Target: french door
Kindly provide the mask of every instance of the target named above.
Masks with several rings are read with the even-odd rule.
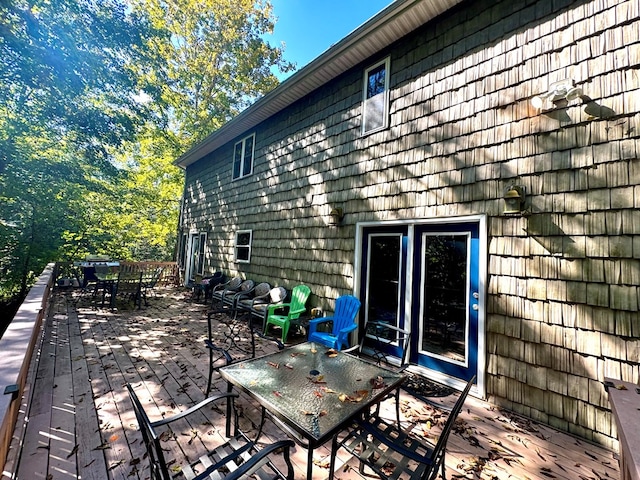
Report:
[[[185,270],[185,284],[187,284],[195,279],[196,275],[202,275],[204,271],[204,251],[207,236],[206,233],[190,233],[187,248],[187,252]]]
[[[435,379],[458,379],[464,382],[476,374],[483,388],[484,350],[484,279],[486,266],[483,260],[484,242],[484,217],[465,218],[459,219],[388,224],[364,224],[359,226],[359,252],[356,259],[358,264],[356,286],[364,307],[361,321],[377,321],[391,324],[411,331],[410,361]],[[390,354],[398,346],[389,345]]]

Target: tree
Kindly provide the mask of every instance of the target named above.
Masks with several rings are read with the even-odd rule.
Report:
[[[47,262],[57,258],[66,232],[81,230],[84,216],[84,195],[95,188],[97,181],[119,174],[112,162],[112,151],[126,140],[134,137],[144,109],[133,97],[137,80],[128,64],[145,62],[141,47],[147,31],[144,22],[126,11],[126,4],[117,1],[37,0],[30,1],[10,0],[0,4],[0,197],[0,238],[3,248],[0,264],[0,296],[8,290],[24,293],[34,272],[38,273]]]
[[[272,47],[262,37],[273,29],[272,5],[261,0],[154,0],[7,0],[0,3],[0,297],[14,291],[24,294],[31,278],[49,261],[76,258],[86,253],[106,253],[122,259],[169,258],[174,245],[183,173],[171,163],[192,144],[200,140],[278,84],[272,68],[288,71],[293,66],[283,60],[281,48]]]
[[[277,85],[278,81],[271,68],[275,68],[284,72],[293,69],[293,65],[283,60],[283,48],[270,46],[264,39],[264,34],[272,32],[274,25],[272,7],[269,2],[249,0],[132,0],[133,9],[146,18],[157,34],[146,43],[149,56],[155,60],[156,68],[150,71],[138,71],[144,89],[153,97],[157,113],[171,132],[181,151],[201,140]]]

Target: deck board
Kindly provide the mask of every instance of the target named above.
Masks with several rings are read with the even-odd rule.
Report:
[[[45,323],[45,335],[38,363],[34,363],[27,388],[30,392],[29,421],[24,428],[24,443],[19,460],[11,463],[19,479],[44,478],[64,478],[138,480],[148,478],[148,467],[133,410],[124,385],[131,382],[152,420],[179,412],[203,399],[207,381],[208,354],[203,341],[206,334],[206,306],[186,301],[182,293],[171,289],[163,289],[140,310],[129,308],[114,310],[92,307],[89,295],[76,305],[71,295],[58,292],[52,296],[52,307]],[[449,479],[472,478],[494,480],[594,480],[617,478],[619,465],[612,452],[469,397],[447,447],[447,473]],[[184,456],[194,459],[225,435],[222,421],[212,424],[206,414],[200,414],[174,425],[172,437],[164,443],[168,460]],[[402,423],[435,439],[446,416],[445,411],[416,401],[404,391],[401,396]],[[238,401],[241,428],[251,435],[257,432],[259,408],[243,393]],[[370,479],[359,474],[353,460],[341,452],[335,477],[341,480]],[[329,443],[314,451],[314,480],[328,477]],[[292,454],[297,480],[305,479],[307,452],[297,445]],[[267,443],[287,436],[274,424],[267,421],[261,443]],[[259,339],[256,346],[260,355],[276,350],[273,343]],[[226,391],[226,383],[215,373],[213,394]],[[395,415],[391,402],[383,404],[382,414],[394,419]],[[456,400],[453,395],[436,401],[448,407]],[[216,332],[222,338],[226,325],[216,324]]]

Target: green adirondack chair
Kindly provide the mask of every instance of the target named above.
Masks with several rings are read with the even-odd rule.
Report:
[[[269,306],[263,334],[267,334],[269,324],[280,326],[282,330],[282,334],[281,338],[283,343],[285,343],[290,327],[291,321],[299,318],[301,314],[306,311],[306,303],[310,293],[310,288],[305,285],[299,285],[293,288],[291,295],[291,303],[279,304]],[[275,314],[276,311],[285,308],[289,310],[286,315]]]

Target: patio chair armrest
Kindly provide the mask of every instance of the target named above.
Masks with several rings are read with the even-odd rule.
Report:
[[[309,325],[309,333],[312,333],[317,331],[317,326],[322,323],[334,322],[333,321],[334,317],[321,317],[323,318],[319,318],[310,320]]]
[[[227,285],[230,282],[225,282],[227,283],[220,283],[216,285],[214,285],[212,291],[216,292],[214,291],[224,290]]]
[[[246,478],[254,473],[254,469],[261,466],[266,463],[264,459],[280,449],[285,450],[285,457],[289,459],[289,451],[294,445],[293,440],[288,439],[286,440],[281,440],[262,448],[252,455],[250,460],[246,461],[238,468],[225,477],[225,480],[236,480]]]
[[[233,294],[233,302],[236,303],[241,299],[244,297],[246,297],[250,296],[253,290],[252,288],[251,290],[243,291],[238,292]]]
[[[359,352],[360,346],[359,344],[354,345],[354,346],[344,349],[341,350],[342,353],[346,353],[355,356],[359,356]]]
[[[226,399],[233,402],[233,399],[239,396],[237,393],[224,393],[219,395],[213,396],[207,398],[195,405],[175,415],[155,422],[151,422],[151,424],[154,428],[160,426],[168,424],[174,421],[185,417],[199,410],[205,406],[213,402],[217,402],[221,400]]]
[[[267,316],[274,314],[275,311],[282,308],[286,308],[290,307],[290,303],[278,303],[276,304],[272,304],[268,306],[267,312]]]
[[[302,307],[295,310],[289,309],[289,311],[288,313],[290,318],[297,318],[303,313],[306,311],[306,307]]]
[[[214,344],[212,340],[208,339],[205,339],[205,343],[206,347],[221,354],[220,358],[224,357],[225,359],[226,365],[228,365],[232,363],[233,362],[233,358],[227,349],[218,346]]]
[[[357,328],[357,326],[354,322],[354,324],[344,328],[340,330],[339,334],[343,334],[345,335],[353,331]]]

